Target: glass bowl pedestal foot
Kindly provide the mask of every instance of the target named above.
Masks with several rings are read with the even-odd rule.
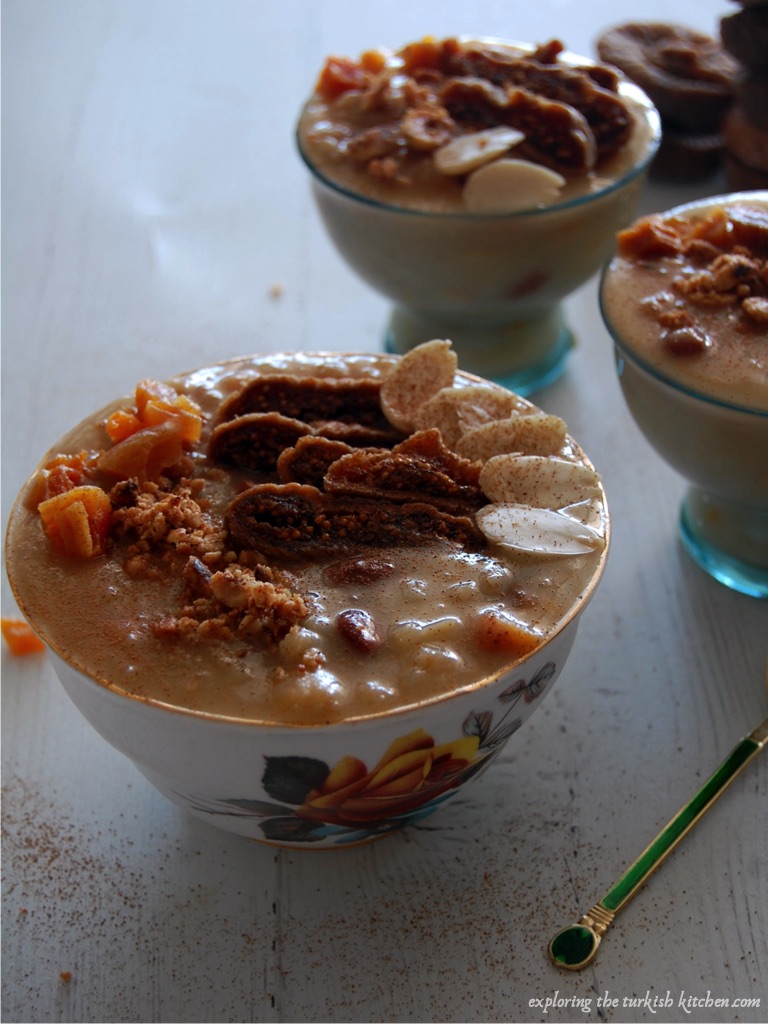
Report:
[[[564,370],[568,354],[574,343],[573,336],[565,321],[562,306],[558,303],[545,312],[512,321],[489,321],[481,318],[441,316],[407,308],[401,305],[394,305],[387,328],[385,347],[388,352],[403,354],[417,345],[437,338],[450,340],[463,369],[495,382],[524,396],[550,385]]]
[[[754,597],[768,598],[768,509],[754,507],[713,494],[697,487],[690,487],[682,504],[680,516],[680,533],[685,548],[701,568],[720,582],[734,590]]]

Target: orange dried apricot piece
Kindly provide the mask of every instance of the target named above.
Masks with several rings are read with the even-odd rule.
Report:
[[[128,479],[135,477],[140,480],[157,480],[164,470],[178,462],[184,453],[181,421],[179,417],[172,417],[152,427],[144,427],[106,451],[99,457],[98,466],[99,470],[118,479]]]
[[[692,223],[689,230],[692,237],[706,240],[723,251],[732,249],[734,241],[731,222],[726,211],[722,208],[716,208],[710,212],[708,216],[697,222]]]
[[[380,50],[372,49],[364,52],[360,58],[360,66],[367,71],[376,74],[380,73],[386,66],[386,55]]]
[[[436,69],[439,65],[442,52],[441,46],[433,37],[427,37],[419,41],[406,45],[398,52],[404,63],[403,71],[407,74],[419,69]]]
[[[316,92],[326,100],[333,100],[346,91],[364,89],[369,81],[369,76],[365,69],[350,59],[330,56],[327,59],[316,84]]]
[[[63,553],[74,557],[89,558],[101,555],[104,551],[112,509],[109,497],[101,488],[93,485],[83,485],[47,499],[40,504],[38,509],[47,535],[54,546]]]
[[[160,401],[171,402],[177,397],[177,393],[169,384],[151,379],[143,379],[137,385],[135,392],[136,413],[141,420],[146,406],[150,401]]]
[[[65,493],[73,488],[82,484],[86,478],[86,465],[90,457],[89,453],[85,451],[68,455],[60,454],[49,460],[37,476],[26,500],[27,507],[36,509],[42,501],[59,494]]]
[[[3,637],[14,655],[21,656],[45,651],[45,645],[25,620],[13,618],[3,618],[0,623]]]
[[[180,433],[183,441],[193,443],[200,439],[202,428],[202,412],[199,406],[186,395],[177,393],[172,386],[153,380],[142,380],[136,387],[136,413],[142,426],[156,426],[172,418],[177,418],[180,425]]]
[[[113,444],[118,445],[128,440],[147,428],[157,427],[171,420],[175,420],[181,442],[195,443],[201,436],[203,415],[199,406],[188,396],[178,393],[169,385],[158,381],[146,379],[139,382],[135,394],[135,409],[118,409],[105,420],[105,429]],[[143,441],[129,448],[134,453],[143,446]]]
[[[680,251],[682,246],[681,240],[679,235],[670,224],[664,222],[660,217],[652,215],[641,219],[630,227],[617,234],[618,250],[621,255],[632,256],[638,258],[672,255]]]
[[[486,609],[475,617],[473,634],[476,643],[483,649],[515,657],[521,657],[528,654],[541,644],[543,638],[524,627],[522,623],[505,613],[494,609]]]
[[[143,409],[142,418],[144,424],[149,427],[158,425],[165,422],[170,418],[178,420],[182,441],[193,443],[200,439],[202,428],[202,415],[198,406],[185,395],[175,395],[172,400],[156,399],[150,400]]]
[[[110,439],[113,443],[117,443],[132,435],[142,428],[142,423],[137,414],[127,409],[118,409],[108,417],[105,423],[105,429]]]

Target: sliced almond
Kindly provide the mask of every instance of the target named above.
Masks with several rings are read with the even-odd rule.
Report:
[[[533,455],[554,455],[561,451],[566,439],[567,426],[560,417],[542,412],[535,412],[530,414],[517,413],[506,419],[485,423],[470,430],[459,439],[455,449],[456,453],[471,460],[486,461],[495,455],[514,453]]]
[[[492,542],[529,554],[552,556],[567,556],[588,554],[604,546],[605,540],[596,530],[556,510],[513,503],[495,503],[480,509],[476,516],[478,525],[486,537]]]
[[[514,159],[498,159],[479,168],[470,174],[464,186],[463,193],[464,204],[467,210],[478,213],[513,212],[547,205],[555,201],[566,182],[560,174],[548,168],[526,161]]]
[[[440,430],[444,443],[453,450],[463,434],[483,424],[507,417],[515,410],[518,400],[512,393],[492,390],[481,385],[470,385],[462,388],[446,388],[439,391],[422,406],[416,417],[416,426],[419,431],[436,427]]]
[[[587,466],[561,458],[530,455],[503,454],[494,456],[487,461],[481,471],[479,481],[482,489],[491,502],[509,502],[543,508],[557,509],[601,494],[600,478],[594,470]]]
[[[437,170],[446,175],[458,175],[467,174],[479,167],[501,156],[524,139],[524,133],[516,129],[504,126],[497,126],[459,137],[445,144],[435,151],[433,157]]]
[[[416,414],[425,402],[442,389],[451,387],[457,366],[457,358],[449,340],[436,339],[417,346],[409,351],[396,363],[382,382],[380,393],[381,407],[388,420],[395,428],[409,433],[414,430]]]

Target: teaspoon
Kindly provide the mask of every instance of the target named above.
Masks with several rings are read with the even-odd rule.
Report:
[[[743,737],[730,753],[694,796],[670,821],[623,875],[593,907],[576,923],[569,925],[554,936],[548,946],[549,955],[555,965],[568,970],[581,970],[593,961],[603,936],[619,912],[686,834],[739,774],[768,743],[768,718],[747,736]]]

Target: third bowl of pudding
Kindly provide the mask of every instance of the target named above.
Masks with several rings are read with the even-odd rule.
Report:
[[[556,41],[538,47],[481,37],[414,42],[395,51],[370,50],[357,60],[329,57],[302,112],[297,135],[300,153],[310,171],[314,198],[334,244],[354,271],[393,302],[385,346],[398,354],[435,337],[451,338],[464,368],[527,394],[560,374],[573,340],[562,313],[561,300],[595,273],[612,252],[616,232],[632,220],[649,163],[659,145],[659,117],[645,94],[613,69],[568,52]]]
[[[768,595],[768,192],[754,191],[714,197],[643,218],[619,235],[617,255],[605,269],[601,287],[601,310],[614,342],[621,387],[631,413],[650,443],[690,484],[681,511],[680,530],[686,548],[706,571],[732,588],[761,598]]]

